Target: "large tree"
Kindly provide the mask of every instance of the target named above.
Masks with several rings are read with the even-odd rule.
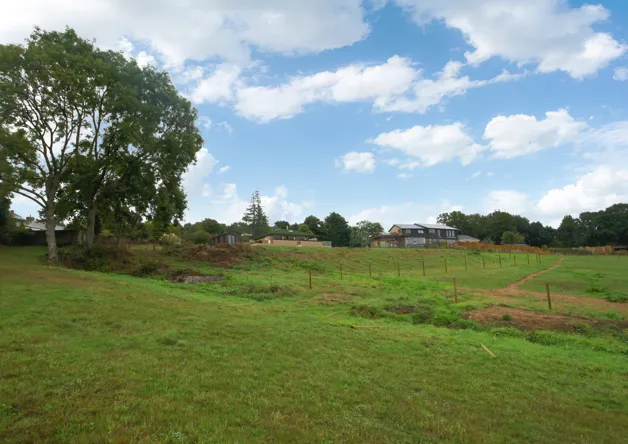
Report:
[[[332,247],[349,247],[351,230],[348,223],[344,217],[337,213],[333,212],[325,219],[325,231],[326,231],[328,240],[332,242]]]
[[[58,217],[81,217],[86,223],[88,246],[93,242],[98,213],[116,208],[119,214],[127,213],[125,206],[141,217],[165,217],[164,209],[172,210],[168,217],[180,216],[185,208],[185,199],[180,198],[181,176],[202,145],[202,140],[195,126],[196,114],[187,100],[178,95],[167,74],[157,72],[150,68],[142,69],[118,53],[98,50],[92,43],[80,38],[70,28],[63,32],[47,32],[36,29],[24,45],[0,45],[0,141],[1,153],[0,168],[8,166],[2,177],[2,184],[12,192],[23,195],[39,205],[45,217],[49,260],[56,260],[56,242],[54,229]],[[167,194],[172,194],[174,198],[163,198]]]
[[[312,233],[318,237],[318,238],[323,239],[326,237],[324,222],[315,216],[311,215],[306,217],[303,223],[307,225]]]
[[[362,221],[351,227],[350,242],[350,247],[368,247],[371,239],[375,235],[383,232],[384,230],[382,226],[379,222]]]

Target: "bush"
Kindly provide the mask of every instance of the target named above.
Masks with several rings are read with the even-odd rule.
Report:
[[[512,320],[512,316],[509,314],[507,313],[503,315],[502,318],[505,321],[510,321]]]
[[[209,233],[205,231],[200,230],[196,232],[195,232],[193,236],[192,241],[196,244],[209,244],[211,241],[212,237]]]
[[[628,294],[619,293],[613,292],[614,293],[607,294],[605,297],[606,300],[617,303],[628,302]]]
[[[60,262],[71,268],[80,269],[90,271],[99,271],[106,272],[124,268],[124,266],[130,263],[128,259],[132,254],[127,250],[108,245],[96,245],[91,248],[87,248],[76,246],[63,247],[58,249],[58,256]]]

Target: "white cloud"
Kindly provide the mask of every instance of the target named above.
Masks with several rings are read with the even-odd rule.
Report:
[[[622,81],[628,81],[628,67],[617,67],[614,71],[613,79],[615,80]]]
[[[151,66],[155,66],[157,65],[157,61],[155,57],[151,55],[144,51],[140,51],[136,57],[137,64],[142,67],[145,67],[151,65]]]
[[[547,112],[545,120],[539,120],[534,116],[524,115],[498,116],[494,118],[487,124],[483,137],[489,141],[488,147],[495,158],[511,158],[534,153],[545,149],[554,148],[575,140],[581,136],[583,131],[588,126],[584,123],[579,122],[569,115],[567,110],[562,109],[552,112]]]
[[[489,80],[471,80],[468,76],[460,77],[459,74],[464,64],[456,61],[449,61],[435,79],[418,78],[411,91],[406,95],[392,97],[388,100],[381,100],[375,104],[378,111],[395,112],[424,113],[430,108],[441,103],[444,99],[465,94],[468,90],[502,82],[514,81],[528,74],[512,74],[506,71]]]
[[[392,96],[404,93],[410,88],[418,73],[413,67],[409,59],[393,56],[387,62],[377,65],[354,64],[339,69],[333,72],[327,71],[305,76],[292,77],[286,84],[270,87],[237,85],[234,109],[241,115],[249,119],[264,122],[276,119],[287,119],[304,111],[304,107],[317,102],[338,103],[370,100],[375,104],[388,102]]]
[[[411,178],[412,176],[411,174],[407,173],[400,173],[396,176],[401,180],[407,180]]]
[[[455,205],[446,200],[439,203],[411,202],[406,202],[394,205],[388,205],[362,210],[352,215],[347,220],[352,226],[363,220],[375,221],[380,222],[386,230],[394,224],[401,223],[436,223],[436,219],[438,215],[444,212],[457,211],[461,211],[465,208],[459,205]]]
[[[232,100],[234,93],[234,87],[240,76],[241,70],[238,66],[227,64],[221,64],[214,70],[210,76],[202,79],[197,83],[189,95],[192,102],[200,104],[205,103],[223,103]]]
[[[485,209],[487,213],[498,210],[520,215],[529,212],[531,206],[527,194],[519,191],[511,190],[498,190],[490,192],[485,201]]]
[[[209,117],[205,116],[199,116],[198,120],[198,124],[202,127],[206,129],[211,129],[212,125],[212,121]]]
[[[481,172],[483,171],[480,170],[476,171],[476,172],[472,174],[470,178],[473,179],[477,178],[483,173]]]
[[[599,165],[589,172],[577,178],[574,183],[568,184],[560,188],[551,189],[536,199],[523,192],[514,190],[503,190],[493,191],[485,198],[485,211],[501,210],[516,214],[524,215],[532,220],[539,220],[557,228],[564,215],[571,215],[577,217],[580,213],[588,211],[598,211],[617,203],[627,202],[628,198],[628,169],[615,167],[610,165]]]
[[[183,6],[177,2],[138,0],[133,1],[115,0],[101,0],[94,2],[59,0],[31,0],[4,4],[0,22],[0,42],[20,43],[32,31],[33,23],[47,30],[62,30],[68,25],[87,38],[95,37],[100,46],[115,48],[121,35],[134,42],[144,42],[162,59],[173,66],[189,59],[202,60],[216,57],[233,61],[249,60],[251,48],[266,52],[287,54],[296,53],[315,53],[352,44],[364,38],[370,30],[364,19],[360,0],[318,0],[314,2],[307,0],[266,0],[262,2],[255,0],[188,0]]]
[[[545,73],[561,70],[576,78],[592,75],[625,52],[627,46],[617,42],[609,33],[595,32],[592,26],[608,19],[610,13],[601,5],[584,5],[578,8],[572,8],[563,0],[395,0],[395,2],[411,11],[415,20],[422,25],[435,19],[443,21],[448,27],[460,30],[473,50],[464,54],[470,64],[477,64],[494,57],[500,57],[518,64],[536,64],[538,71]]]
[[[196,163],[190,166],[183,176],[183,187],[187,196],[192,197],[196,196],[203,197],[209,196],[211,193],[211,188],[206,181],[211,174],[214,168],[218,163],[214,156],[205,148],[203,148],[196,154]],[[191,205],[192,203],[191,199],[189,199]]]
[[[220,168],[219,167],[218,174],[222,174],[230,170],[231,167],[229,166],[224,166]]]
[[[538,209],[543,215],[558,216],[569,214],[575,215],[585,211],[596,211],[617,203],[626,202],[628,198],[628,169],[622,169],[607,165],[600,165],[594,170],[580,177],[573,183],[560,188],[550,190],[538,201]]]
[[[472,162],[484,148],[474,143],[462,124],[458,122],[450,125],[416,126],[406,130],[394,130],[390,132],[380,134],[369,142],[384,147],[398,150],[410,157],[418,159],[420,163],[410,163],[408,169],[420,166],[428,167],[443,162],[449,161],[458,158],[463,165]]]
[[[233,129],[231,125],[227,122],[226,121],[222,121],[217,123],[217,126],[222,128],[230,134],[234,133],[233,132]]]
[[[375,169],[375,161],[373,153],[367,152],[350,152],[335,160],[335,164],[337,168],[340,168],[345,171],[353,171],[361,173],[372,173]]]

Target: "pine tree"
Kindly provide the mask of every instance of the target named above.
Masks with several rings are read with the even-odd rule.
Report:
[[[242,220],[249,226],[251,235],[255,238],[264,234],[268,229],[269,224],[268,219],[263,210],[261,202],[261,198],[257,189],[251,197],[250,203],[245,212]]]

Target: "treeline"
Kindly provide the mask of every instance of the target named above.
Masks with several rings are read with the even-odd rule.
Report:
[[[496,211],[487,215],[473,214],[467,214],[457,211],[442,214],[437,218],[438,223],[445,224],[459,229],[462,233],[480,239],[483,243],[508,244],[524,243],[536,247],[565,248],[573,248],[587,246],[622,245],[628,245],[628,204],[617,204],[596,212],[583,212],[576,218],[569,215],[565,216],[557,229],[544,225],[540,222],[531,222],[527,218],[501,211]]]
[[[273,231],[282,230],[308,234],[322,241],[331,241],[333,246],[342,247],[365,247],[369,245],[369,241],[372,236],[383,231],[381,224],[377,222],[362,221],[354,226],[350,226],[346,219],[334,211],[322,220],[313,215],[307,216],[301,223],[292,223],[282,220],[276,221],[273,226],[269,226],[268,218],[263,209],[258,191],[255,191],[241,221],[229,225],[221,223],[214,219],[208,218],[194,224],[188,223],[180,227],[179,233],[183,240],[199,243],[209,243],[213,235],[229,231],[236,231],[242,233],[247,240],[254,239],[265,235]]]

